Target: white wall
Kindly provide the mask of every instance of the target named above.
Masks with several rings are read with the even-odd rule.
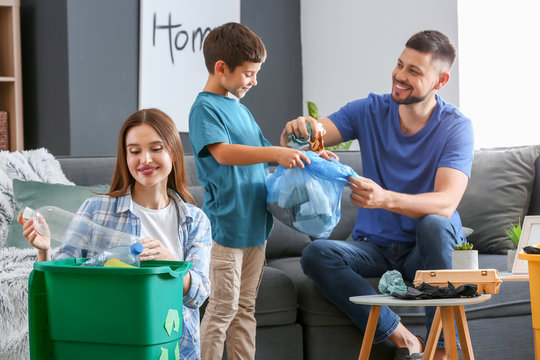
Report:
[[[404,1],[400,0],[368,1],[344,0],[301,0],[301,22],[302,40],[304,113],[307,113],[305,102],[312,101],[316,103],[322,116],[326,116],[337,110],[349,101],[367,96],[370,92],[387,93],[391,91],[391,74],[408,38],[420,30],[435,29],[447,34],[458,48],[457,5],[456,0],[441,1],[427,0]],[[452,69],[450,81],[440,94],[446,102],[459,106],[459,77],[458,60]]]
[[[301,0],[301,11],[304,101],[312,101],[317,104],[322,116],[328,115],[351,100],[367,96],[370,92],[387,93],[391,88],[391,73],[409,37],[420,30],[435,29],[445,33],[458,47],[457,10],[456,0],[448,1],[418,0],[412,1],[390,0],[380,1],[328,0]],[[459,71],[457,60],[452,70],[452,79],[440,93],[446,101],[458,106]]]
[[[538,102],[537,79],[540,54],[540,24],[537,19],[540,12],[540,2],[533,0],[516,0],[512,1],[502,0],[459,0],[459,34],[461,51],[460,64],[461,77],[460,86],[460,100],[461,110],[473,120],[476,148],[489,147],[536,144],[540,143],[540,116],[536,105]]]

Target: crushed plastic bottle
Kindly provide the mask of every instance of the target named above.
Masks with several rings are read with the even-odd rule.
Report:
[[[87,218],[53,206],[45,206],[36,210],[26,207],[23,213],[23,218],[28,220],[33,219],[35,230],[40,234],[52,240],[60,242],[65,246],[69,246],[90,251],[97,253],[101,253],[106,250],[125,247],[129,249],[130,246],[137,244],[142,248],[138,236],[103,226],[94,222]]]
[[[125,264],[135,267],[140,267],[140,261],[139,256],[143,250],[143,246],[141,243],[137,242],[129,246],[122,246],[103,251],[85,262],[81,266],[103,267],[106,266],[117,266],[126,267]],[[121,264],[113,260],[119,260]]]

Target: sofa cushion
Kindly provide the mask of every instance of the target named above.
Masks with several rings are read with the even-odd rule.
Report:
[[[76,213],[80,206],[87,198],[95,196],[91,191],[100,192],[107,192],[109,187],[88,187],[58,184],[54,184],[32,181],[25,181],[13,179],[13,189],[15,201],[17,205],[17,209],[14,216],[14,220],[11,224],[5,246],[7,247],[28,248],[32,248],[22,234],[22,227],[16,220],[16,216],[26,207],[37,209],[42,206],[50,205],[58,207],[71,212]]]
[[[84,186],[108,185],[111,183],[116,161],[116,156],[58,156],[56,158],[60,164],[63,172],[68,179],[77,185]]]
[[[290,278],[280,270],[266,266],[264,270],[256,301],[256,312],[255,316],[257,321],[257,326],[273,326],[286,325],[295,323],[297,315],[297,293],[294,284]]]
[[[311,241],[308,235],[306,235],[295,230],[282,223],[281,221],[274,217],[274,227],[267,241],[266,250],[266,259],[300,256],[303,250]]]
[[[521,222],[528,211],[535,177],[535,162],[540,152],[540,146],[529,146],[527,147],[479,150],[475,152],[469,184],[458,208],[464,226],[471,227],[474,231],[467,240],[472,243],[478,251],[484,253],[505,254],[507,250],[515,248],[512,242],[506,235],[504,230],[512,223],[516,224],[521,218]]]

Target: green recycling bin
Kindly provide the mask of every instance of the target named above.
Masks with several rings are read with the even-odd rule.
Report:
[[[29,279],[29,321],[30,355],[32,360],[97,359],[132,359],[151,360],[178,359],[179,343],[182,331],[183,279],[191,266],[191,262],[157,261],[141,262],[141,268],[89,267],[79,266],[87,259],[73,258],[55,261],[36,262]]]

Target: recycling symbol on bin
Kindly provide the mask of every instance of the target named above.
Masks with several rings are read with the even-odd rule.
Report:
[[[174,325],[174,331],[177,332],[179,331],[180,321],[179,315],[177,310],[175,309],[169,309],[165,322],[165,328],[169,336],[171,335]]]
[[[169,309],[165,322],[164,326],[167,333],[170,336],[174,328],[174,332],[179,332],[180,326],[180,319],[179,315],[178,310],[174,309]],[[167,348],[161,347],[161,354],[158,360],[167,360],[169,352]],[[175,350],[175,359],[178,360],[180,357],[180,352],[179,345],[177,342]]]

